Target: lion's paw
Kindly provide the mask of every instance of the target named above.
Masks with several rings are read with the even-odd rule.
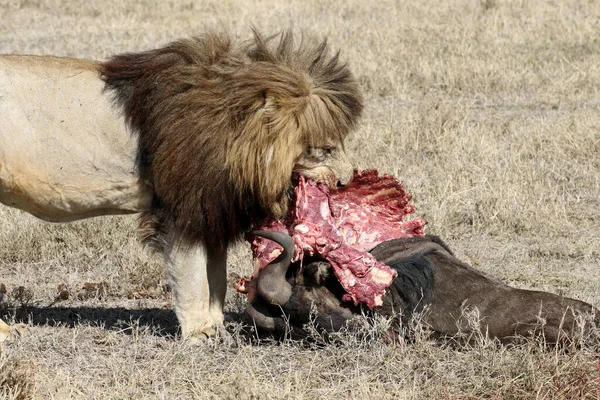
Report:
[[[202,329],[184,337],[187,342],[193,344],[203,344],[212,341],[220,342],[228,346],[234,346],[236,345],[235,341],[232,336],[225,328],[222,324],[213,324],[215,325],[208,326]]]
[[[27,327],[25,324],[21,323],[13,325],[9,325],[0,319],[0,344],[6,340],[13,340],[20,337],[24,334]]]

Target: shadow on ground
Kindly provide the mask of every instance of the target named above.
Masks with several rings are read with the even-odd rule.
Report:
[[[161,308],[133,309],[118,307],[42,307],[28,306],[15,309],[0,309],[0,319],[22,322],[35,326],[52,326],[75,327],[81,325],[99,326],[109,330],[120,330],[124,333],[132,333],[132,326],[147,328],[154,334],[161,336],[176,336],[178,332],[178,324],[176,316],[173,310]]]

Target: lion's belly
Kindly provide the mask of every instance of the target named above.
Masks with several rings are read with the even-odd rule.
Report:
[[[5,56],[0,59],[0,202],[26,211],[43,219],[53,221],[66,221],[101,215],[139,212],[150,207],[151,191],[148,184],[139,177],[135,166],[136,138],[126,128],[125,120],[113,107],[93,62],[47,57]]]

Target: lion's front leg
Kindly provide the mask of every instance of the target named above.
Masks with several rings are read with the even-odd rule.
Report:
[[[227,288],[227,249],[211,249],[208,253],[208,263],[207,267],[208,275],[208,280],[210,299],[209,311],[213,320],[218,326],[222,326],[224,319],[223,311]]]
[[[199,244],[194,246],[182,245],[179,241],[175,241],[166,251],[167,274],[173,289],[175,311],[179,321],[183,338],[195,337],[199,338],[214,336],[223,323],[222,304],[221,296],[214,297],[212,287],[217,279],[212,273],[212,268],[208,268],[209,258],[209,253],[204,245]],[[217,304],[222,308],[220,313],[215,312]],[[223,285],[227,280],[223,279]]]

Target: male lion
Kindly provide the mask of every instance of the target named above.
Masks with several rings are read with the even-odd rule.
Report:
[[[49,221],[61,222],[108,214],[141,213],[140,226],[143,237],[162,249],[174,294],[175,310],[184,336],[213,336],[222,327],[226,280],[226,247],[267,215],[282,217],[287,209],[292,174],[302,174],[332,186],[348,182],[354,171],[344,151],[343,140],[356,124],[363,108],[358,84],[345,64],[329,54],[326,42],[312,46],[304,41],[297,47],[290,32],[266,39],[255,31],[253,40],[246,44],[234,44],[226,35],[212,33],[175,42],[156,50],[115,56],[106,62],[50,57],[10,55],[0,57],[0,201]]]

